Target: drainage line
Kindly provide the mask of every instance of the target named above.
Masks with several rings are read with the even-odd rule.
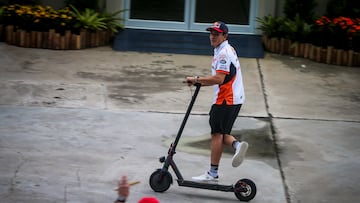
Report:
[[[262,90],[265,103],[266,111],[269,118],[270,127],[271,131],[272,138],[274,142],[274,148],[279,169],[283,184],[285,192],[285,195],[287,203],[291,203],[291,200],[288,185],[287,186],[285,175],[282,167],[282,163],[279,154],[279,148],[277,140],[277,134],[276,129],[273,122],[273,117],[271,113],[269,111],[269,106],[267,98],[266,88],[265,87],[264,78],[259,59],[257,58],[256,60],[257,62],[261,85]]]

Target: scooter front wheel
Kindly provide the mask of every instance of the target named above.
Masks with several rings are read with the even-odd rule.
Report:
[[[167,190],[173,182],[171,174],[167,171],[162,171],[162,169],[158,169],[152,173],[149,180],[150,187],[156,192],[163,192]]]
[[[255,197],[257,190],[256,186],[254,182],[248,179],[241,179],[235,184],[234,189],[235,196],[241,201],[245,201],[247,202],[251,200]]]

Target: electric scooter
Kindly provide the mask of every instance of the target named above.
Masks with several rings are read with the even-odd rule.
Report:
[[[149,183],[151,188],[156,192],[165,192],[170,186],[173,182],[172,177],[168,169],[169,169],[170,165],[178,179],[177,180],[179,186],[189,187],[196,188],[212,190],[227,192],[234,192],[235,196],[241,201],[250,201],[255,197],[257,189],[255,184],[252,180],[248,179],[241,179],[237,181],[234,185],[223,185],[212,183],[207,183],[185,180],[181,174],[173,159],[177,145],[182,134],[184,128],[201,87],[201,84],[197,83],[193,85],[196,87],[189,105],[175,140],[170,146],[167,157],[163,156],[159,158],[160,163],[163,163],[163,167],[156,170],[152,173],[149,179]]]

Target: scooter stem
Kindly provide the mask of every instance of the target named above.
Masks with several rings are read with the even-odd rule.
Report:
[[[189,105],[183,120],[178,132],[177,136],[173,144],[172,151],[175,152],[175,150],[181,136],[187,121],[191,111],[196,99],[198,94],[201,87],[201,84],[199,83],[195,83],[194,85],[196,88],[192,96],[192,98]]]

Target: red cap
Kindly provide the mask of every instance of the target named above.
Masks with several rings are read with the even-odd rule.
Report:
[[[228,29],[227,25],[223,22],[219,21],[215,22],[214,22],[212,26],[209,27],[205,30],[209,31],[214,30],[218,32],[226,34],[228,33]]]
[[[160,203],[158,199],[154,197],[144,197],[137,202],[139,203]]]

